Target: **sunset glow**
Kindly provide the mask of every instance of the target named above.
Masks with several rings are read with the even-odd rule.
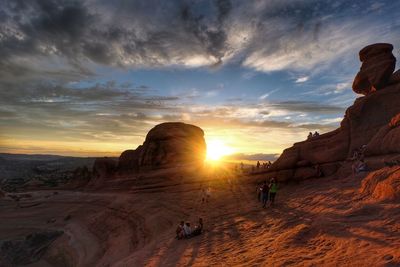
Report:
[[[234,149],[225,144],[222,140],[218,140],[214,139],[207,142],[207,154],[206,159],[210,161],[215,161],[219,160],[224,156],[234,153]]]

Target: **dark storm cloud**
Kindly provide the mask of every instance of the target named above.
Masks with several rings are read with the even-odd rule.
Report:
[[[326,65],[333,60],[355,52],[365,43],[371,40],[370,36],[387,38],[388,34],[377,27],[369,27],[371,19],[376,17],[375,23],[379,25],[381,17],[376,15],[384,10],[390,16],[390,11],[399,8],[400,3],[384,3],[377,8],[367,9],[375,3],[368,1],[337,1],[333,3],[317,1],[232,1],[228,0],[180,1],[127,1],[123,0],[109,1],[86,1],[42,0],[22,1],[4,0],[0,8],[2,22],[0,28],[0,76],[32,74],[35,65],[43,65],[58,58],[64,59],[67,69],[90,72],[87,68],[89,63],[126,67],[154,67],[175,65],[188,67],[213,66],[229,61],[240,62],[247,67],[262,71],[270,71],[284,69],[310,68],[322,62]],[[395,26],[398,21],[394,20],[392,30],[397,31]]]
[[[184,1],[172,3],[165,3],[158,1],[136,1],[132,2],[122,1],[106,2],[96,1],[43,1],[37,0],[28,2],[12,1],[5,1],[1,8],[4,23],[0,26],[0,75],[24,74],[22,59],[26,62],[33,61],[40,57],[42,62],[59,57],[65,59],[69,65],[75,68],[82,68],[89,62],[107,65],[122,66],[142,66],[182,65],[193,66],[212,65],[220,63],[226,51],[226,34],[224,28],[224,23],[232,8],[229,0],[212,1],[205,7],[190,1]]]

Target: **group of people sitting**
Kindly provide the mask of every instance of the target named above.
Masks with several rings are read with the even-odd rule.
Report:
[[[315,137],[318,137],[320,135],[316,130],[313,135],[312,131],[311,133],[310,131],[307,137],[307,140],[309,140]]]
[[[177,227],[176,232],[176,238],[179,239],[189,238],[200,235],[202,233],[203,229],[203,219],[201,218],[199,218],[198,225],[197,225],[192,229],[190,222],[186,222],[182,221],[180,223]]]
[[[364,145],[359,148],[360,149],[355,149],[353,153],[353,155],[350,159],[352,162],[353,160],[352,168],[352,172],[353,176],[358,173],[363,172],[368,170],[367,165],[364,160],[364,154],[366,147],[366,145]]]
[[[258,199],[263,203],[263,208],[266,208],[268,201],[269,198],[269,202],[268,206],[273,206],[275,201],[275,197],[278,189],[277,184],[275,178],[271,178],[271,179],[268,185],[266,180],[260,187],[259,185],[257,188]]]

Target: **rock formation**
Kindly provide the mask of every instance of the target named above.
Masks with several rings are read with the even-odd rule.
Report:
[[[360,60],[362,63],[362,65],[354,80],[353,85],[353,89],[355,93],[367,95],[374,91],[379,90],[383,88],[388,84],[391,77],[395,68],[396,60],[392,53],[393,45],[384,43],[379,43],[370,45],[362,49],[359,53]]]
[[[267,177],[275,176],[280,180],[301,180],[322,175],[327,176],[342,172],[348,173],[351,168],[350,159],[356,149],[366,144],[365,154],[368,166],[373,169],[383,168],[385,161],[400,157],[400,80],[395,77],[390,79],[394,69],[395,60],[391,53],[393,46],[388,44],[375,44],[360,50],[360,58],[363,63],[361,70],[356,77],[353,88],[357,93],[362,93],[366,95],[355,100],[354,104],[347,109],[344,117],[338,129],[303,142],[295,143],[292,147],[285,149],[280,157],[271,167],[268,172]]]
[[[118,165],[118,172],[128,172],[137,171],[141,169],[169,166],[175,166],[181,164],[204,162],[206,150],[206,144],[204,138],[204,133],[202,129],[196,126],[179,122],[166,122],[158,125],[151,129],[147,135],[144,143],[135,150],[127,150],[123,152],[119,158]]]
[[[97,158],[95,161],[93,166],[92,175],[94,179],[99,178],[103,178],[112,175],[115,171],[117,166],[117,162],[113,159],[108,157],[105,157],[101,158]]]
[[[360,194],[362,198],[367,200],[388,201],[396,201],[400,200],[400,166],[396,166],[394,167],[388,167],[380,169],[369,174],[362,182],[360,190]]]

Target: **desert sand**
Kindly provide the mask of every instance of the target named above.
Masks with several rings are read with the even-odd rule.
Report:
[[[197,170],[192,167],[167,169],[147,172],[130,177],[119,177],[109,181],[95,190],[88,188],[80,191],[58,190],[48,190],[24,192],[18,203],[9,195],[0,200],[0,240],[7,240],[41,231],[58,230],[65,232],[49,246],[40,260],[26,266],[328,266],[400,266],[400,203],[379,199],[363,183],[367,174],[360,174],[355,177],[328,177],[303,181],[298,183],[280,184],[275,207],[263,209],[256,196],[256,185],[263,180],[262,175],[248,175],[234,172],[221,166]],[[190,221],[194,225],[201,216],[204,220],[204,234],[183,241],[175,239],[175,229],[180,220]],[[202,189],[210,185],[211,195],[209,202],[202,203]],[[400,176],[400,167],[386,168],[392,174]]]

